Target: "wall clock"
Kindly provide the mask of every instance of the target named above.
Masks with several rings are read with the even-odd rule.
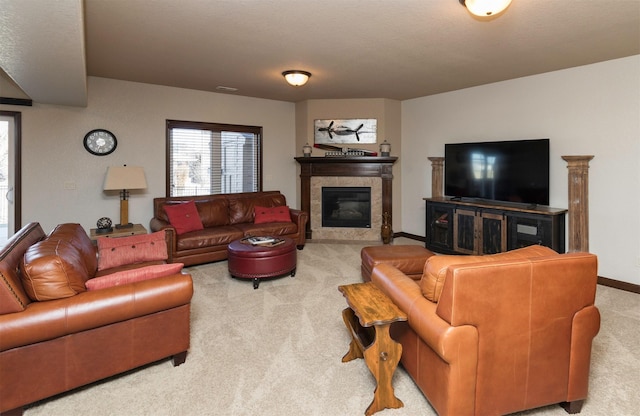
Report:
[[[101,129],[96,129],[87,133],[84,138],[83,143],[86,150],[93,155],[104,156],[114,152],[117,146],[117,140],[114,134],[107,130]]]

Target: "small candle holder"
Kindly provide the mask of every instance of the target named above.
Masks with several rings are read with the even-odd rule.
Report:
[[[380,144],[380,148],[381,156],[385,157],[389,157],[390,155],[391,146],[390,143],[388,143],[386,139]]]
[[[306,157],[311,157],[312,149],[312,148],[307,142],[303,147],[303,156]]]

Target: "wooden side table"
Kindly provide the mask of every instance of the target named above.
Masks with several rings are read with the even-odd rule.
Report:
[[[346,362],[363,357],[377,384],[372,402],[366,410],[365,415],[369,416],[378,411],[388,408],[399,408],[404,406],[402,401],[395,396],[392,382],[392,378],[402,353],[402,346],[391,338],[389,333],[390,325],[394,322],[407,320],[407,316],[381,291],[371,282],[339,286],[338,289],[346,298],[349,308],[343,309],[343,319],[352,337],[349,350],[341,360]]]
[[[95,228],[90,229],[90,237],[92,241],[96,242],[100,238],[111,238],[124,237],[134,235],[147,234],[145,227],[140,224],[134,224],[133,227],[127,228],[123,228],[119,229],[114,227],[112,232],[106,233],[97,233],[97,229]]]

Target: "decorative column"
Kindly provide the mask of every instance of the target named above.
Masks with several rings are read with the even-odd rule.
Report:
[[[444,157],[428,157],[432,164],[432,193],[431,197],[433,198],[444,197],[444,192],[443,190],[444,186],[443,180],[444,172]]]
[[[569,219],[569,252],[589,252],[589,240],[588,189],[588,177],[589,161],[593,159],[593,155],[585,156],[562,156],[562,159],[566,161],[568,165],[568,201],[569,205],[568,209]]]

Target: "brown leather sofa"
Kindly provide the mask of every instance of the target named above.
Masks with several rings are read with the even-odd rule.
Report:
[[[285,196],[277,191],[256,192],[182,197],[154,198],[154,216],[150,222],[150,230],[155,231],[165,230],[168,236],[169,252],[169,262],[177,262],[192,265],[227,259],[227,246],[233,241],[248,236],[272,236],[293,238],[298,249],[303,249],[306,241],[305,232],[308,216],[306,212],[290,208],[291,222],[254,223],[254,207],[274,207],[287,205]],[[192,231],[179,235],[171,224],[164,208],[167,205],[183,203],[194,200],[204,229]]]
[[[403,347],[401,362],[439,415],[501,415],[552,404],[559,403],[570,413],[579,412],[587,395],[592,341],[600,328],[600,314],[594,304],[597,281],[597,259],[595,255],[584,253],[557,254],[552,250],[539,245],[488,256],[432,256],[426,261],[422,278],[415,281],[390,264],[382,263],[374,267],[371,279],[408,317],[408,321],[391,325],[391,334]]]
[[[0,251],[0,415],[22,415],[24,405],[172,356],[174,365],[180,365],[185,361],[190,339],[190,303],[193,292],[191,275],[180,273],[148,280],[97,290],[87,291],[82,287],[73,288],[64,284],[65,275],[77,272],[88,273],[88,277],[107,276],[117,271],[159,263],[148,262],[97,271],[96,248],[79,224],[62,224],[46,237],[39,223],[30,223],[13,236]],[[26,269],[31,273],[50,279],[51,287],[44,287],[48,292],[74,290],[55,300],[33,301],[22,283]],[[46,250],[54,246],[52,260],[25,264],[25,253],[37,256],[39,250]]]

